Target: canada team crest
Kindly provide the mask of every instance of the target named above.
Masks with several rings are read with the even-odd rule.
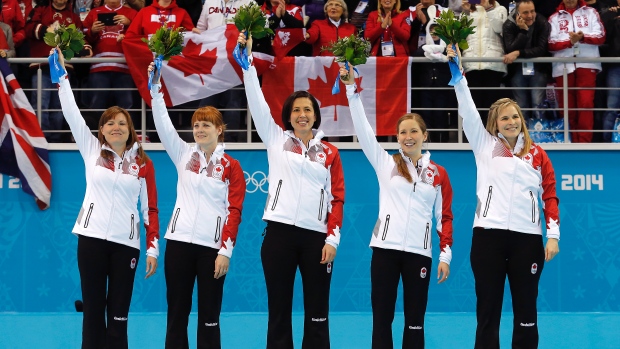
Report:
[[[137,176],[139,171],[139,166],[138,164],[134,162],[129,165],[129,173],[132,175]]]
[[[224,166],[220,164],[216,164],[218,165],[215,165],[212,172],[212,176],[214,179],[221,180],[223,175],[224,170]]]

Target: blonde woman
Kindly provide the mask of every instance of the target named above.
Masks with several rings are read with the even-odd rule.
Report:
[[[455,87],[459,108],[459,114],[463,119],[463,128],[474,153],[477,166],[477,195],[478,203],[474,218],[472,243],[470,259],[475,281],[477,301],[477,315],[476,348],[499,348],[499,331],[505,281],[507,277],[511,291],[514,317],[513,328],[513,348],[536,348],[538,344],[537,300],[539,280],[545,263],[553,259],[559,251],[558,242],[560,237],[558,200],[553,166],[545,151],[533,142],[529,135],[521,108],[512,100],[504,97],[491,105],[486,129],[482,122],[467,85],[467,79],[463,78]],[[547,243],[543,247],[542,224],[546,226]],[[455,57],[455,51],[448,46],[448,57]]]

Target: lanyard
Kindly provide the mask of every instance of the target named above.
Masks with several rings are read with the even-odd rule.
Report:
[[[158,7],[157,12],[158,10],[158,15],[160,23],[162,26],[166,23],[169,22],[170,16],[171,9],[170,11],[168,8],[167,12],[169,13],[165,16],[165,20],[164,17],[164,15],[162,15],[161,11]]]
[[[232,11],[233,5],[234,0],[229,0],[230,4],[230,7],[226,6],[223,0],[221,2],[221,10],[226,20],[228,16]]]

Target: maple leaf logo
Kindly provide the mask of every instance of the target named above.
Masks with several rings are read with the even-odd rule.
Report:
[[[326,82],[317,77],[317,79],[308,79],[309,85],[308,92],[314,96],[318,101],[321,109],[333,106],[334,110],[334,121],[338,121],[337,112],[337,106],[348,106],[348,100],[346,94],[346,87],[343,82],[339,80],[340,90],[338,94],[333,95],[332,92],[333,82]],[[337,62],[333,61],[329,67],[324,67],[326,77],[330,78],[338,76],[340,67]],[[356,78],[355,78],[358,88],[358,93],[362,91],[362,77]]]
[[[213,74],[211,70],[216,63],[217,55],[217,48],[200,53],[202,46],[201,44],[197,44],[192,40],[190,39],[184,48],[181,55],[175,56],[169,61],[168,66],[183,72],[185,78],[186,77],[195,74],[199,76],[203,86],[204,82],[202,75],[208,75]]]

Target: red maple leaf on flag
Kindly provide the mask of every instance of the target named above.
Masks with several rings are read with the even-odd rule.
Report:
[[[217,55],[217,48],[200,53],[202,46],[201,44],[197,44],[190,39],[184,48],[181,55],[175,56],[168,62],[168,66],[183,72],[185,78],[186,77],[195,74],[199,76],[203,86],[204,82],[202,75],[212,74],[211,70],[216,63]]]
[[[340,87],[340,92],[337,94],[332,94],[332,88],[334,85],[334,80],[339,74],[340,65],[336,62],[334,60],[328,68],[324,66],[325,74],[328,81],[326,82],[317,77],[317,79],[308,79],[309,85],[308,92],[314,96],[318,101],[321,108],[325,108],[331,106],[334,108],[334,121],[338,121],[337,114],[337,106],[348,106],[348,100],[346,94],[346,87],[342,81],[338,80]],[[358,87],[358,93],[362,91],[362,77],[356,77],[355,80]]]

